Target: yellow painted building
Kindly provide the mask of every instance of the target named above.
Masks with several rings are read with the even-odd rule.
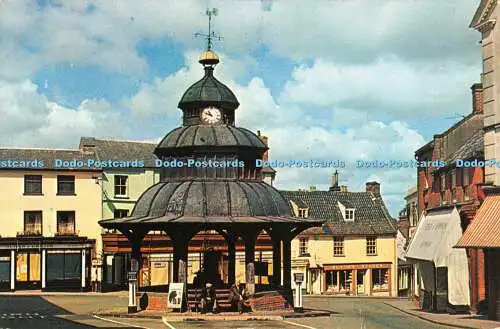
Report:
[[[296,216],[307,218],[318,218],[326,220],[326,224],[321,228],[313,228],[305,231],[292,240],[292,276],[296,273],[303,273],[305,279],[301,286],[306,293],[315,294],[382,296],[397,296],[397,253],[396,238],[397,230],[395,222],[389,214],[380,196],[380,184],[373,182],[367,183],[365,192],[348,192],[346,187],[338,187],[338,177],[334,177],[334,182],[329,191],[280,191],[290,203]]]
[[[83,166],[79,168],[64,168],[72,165],[69,161],[75,160],[85,162],[90,155],[78,150],[21,149],[5,148],[0,150],[0,218],[2,225],[0,244],[0,287],[11,290],[27,288],[48,289],[68,289],[89,290],[91,281],[97,280],[98,274],[92,267],[92,260],[101,248],[101,230],[97,222],[102,214],[101,189],[97,183],[101,176],[101,171]],[[58,159],[68,163],[59,163],[62,167],[58,167]]]

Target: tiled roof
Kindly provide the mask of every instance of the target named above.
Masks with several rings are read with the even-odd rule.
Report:
[[[457,150],[445,161],[450,164],[454,164],[456,160],[461,159],[465,160],[481,156],[483,155],[484,145],[484,133],[482,129],[480,129],[473,135]]]
[[[95,159],[95,155],[78,149],[54,149],[20,148],[0,148],[0,162],[17,161],[26,161],[30,162],[37,161],[39,167],[41,162],[43,167],[33,168],[32,164],[27,167],[23,166],[22,170],[26,168],[33,169],[57,169],[64,170],[69,168],[64,168],[56,167],[56,160],[68,161],[72,161],[74,160],[83,162],[83,166],[79,168],[75,168],[73,169],[88,170],[90,169],[97,170],[96,168],[90,168],[86,166],[87,159]],[[0,169],[12,169],[12,166],[7,164],[0,166]]]
[[[498,216],[500,212],[500,196],[496,195],[494,196],[487,196],[483,203],[477,212],[474,218],[467,228],[463,235],[457,243],[457,247],[488,248],[500,248],[500,220]]]
[[[149,142],[127,141],[113,140],[99,139],[91,137],[82,137],[80,141],[80,148],[82,148],[86,145],[90,146],[93,145],[95,154],[99,160],[128,161],[133,161],[135,160],[144,161],[144,166],[150,168],[154,167],[154,163],[157,158],[153,153],[156,147],[157,143]]]
[[[287,201],[291,200],[296,203],[303,202],[309,207],[309,218],[314,219],[326,220],[326,224],[321,228],[313,228],[308,230],[309,233],[322,233],[336,235],[361,235],[384,234],[396,234],[397,231],[395,221],[389,214],[382,199],[375,198],[373,194],[369,192],[348,192],[326,191],[279,191]],[[355,209],[355,220],[352,222],[345,222],[338,205],[339,200],[344,205],[348,204]]]

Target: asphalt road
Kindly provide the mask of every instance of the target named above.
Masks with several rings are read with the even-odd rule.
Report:
[[[115,324],[111,322],[100,321],[89,315],[80,315],[76,316],[65,310],[39,297],[4,296],[0,296],[0,329],[58,329],[62,328],[67,329],[83,329],[100,327],[107,328],[119,328],[123,329],[136,328],[125,324]],[[89,326],[65,319],[65,317],[83,321],[93,322],[94,326]],[[76,303],[82,297],[73,297]]]
[[[92,317],[89,313],[101,307],[101,302],[108,304],[121,304],[124,300],[109,296],[80,296],[76,297],[64,296],[51,297],[49,302],[39,297],[20,297],[0,296],[0,329],[23,329],[27,328],[44,329],[68,328],[72,329],[89,328],[144,328],[158,329],[162,328],[173,329],[213,328],[222,329],[228,328],[237,329],[278,329],[308,328],[313,329],[338,329],[342,328],[371,329],[453,329],[430,323],[401,312],[385,304],[380,299],[309,297],[304,297],[304,306],[316,309],[327,310],[331,312],[331,317],[305,318],[296,318],[285,321],[224,321],[218,322],[206,321],[173,322],[165,324],[159,319],[114,319],[110,318],[101,320]],[[77,322],[66,320],[70,319]]]

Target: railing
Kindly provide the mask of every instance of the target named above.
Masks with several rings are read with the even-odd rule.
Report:
[[[17,236],[41,236],[42,234],[41,229],[25,229],[25,230],[21,232],[17,232]]]
[[[62,227],[58,227],[58,231],[54,234],[57,236],[73,236],[78,235],[79,231],[76,231],[73,226],[64,227],[64,226]]]

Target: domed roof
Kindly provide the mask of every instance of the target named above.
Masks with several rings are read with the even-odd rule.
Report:
[[[145,224],[178,223],[225,223],[252,222],[264,224],[274,222],[308,222],[301,218],[293,218],[290,206],[281,194],[273,187],[263,182],[253,181],[199,181],[189,180],[185,181],[162,182],[155,184],[143,193],[137,202],[130,217],[106,220],[101,221],[101,225],[112,224],[134,224],[138,223]]]
[[[244,146],[258,148],[265,150],[267,147],[256,134],[249,130],[244,128],[227,125],[194,125],[192,126],[185,126],[177,128],[168,133],[158,145],[156,150],[163,149],[196,146],[218,146],[222,147],[233,146]]]
[[[195,107],[212,105],[221,108],[234,110],[239,106],[239,102],[233,92],[225,85],[216,79],[213,75],[213,66],[205,66],[205,76],[200,80],[189,87],[183,95],[178,105],[179,108],[183,109],[187,109]]]

